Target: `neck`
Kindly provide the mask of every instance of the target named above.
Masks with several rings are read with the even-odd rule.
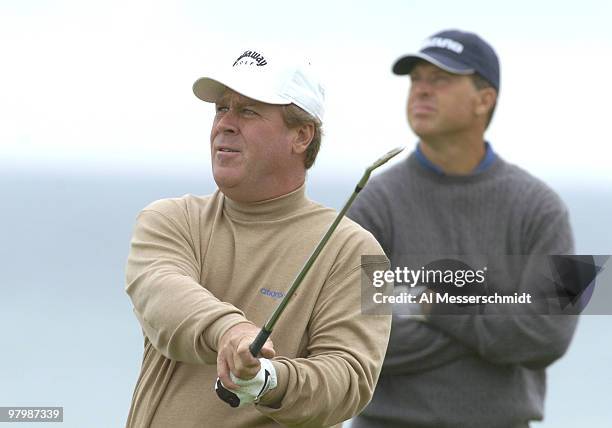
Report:
[[[281,182],[276,178],[270,178],[271,182],[265,184],[259,183],[252,183],[252,185],[242,185],[231,187],[219,187],[222,193],[229,198],[237,202],[244,203],[253,203],[265,201],[283,196],[292,192],[304,185],[305,181],[305,173],[291,177],[285,177]]]
[[[466,175],[471,173],[478,165],[484,157],[485,153],[485,143],[482,134],[469,138],[463,136],[456,138],[449,137],[437,138],[422,138],[420,144],[420,148],[425,157],[445,173],[449,175]]]

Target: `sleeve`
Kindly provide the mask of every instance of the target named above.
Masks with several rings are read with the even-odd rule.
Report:
[[[187,226],[154,209],[145,209],[139,214],[134,230],[126,270],[126,291],[134,305],[134,312],[145,334],[156,349],[169,359],[195,364],[216,364],[216,345],[221,335],[232,326],[246,321],[242,312],[232,305],[220,301],[198,282],[200,275],[200,267]]]
[[[385,374],[406,374],[431,369],[473,352],[445,333],[411,317],[403,316],[394,311],[392,321],[391,335],[382,371]],[[393,221],[390,216],[393,209],[388,201],[388,189],[373,180],[368,187],[364,188],[349,211],[347,215],[367,230],[371,232],[382,247],[385,253],[390,257],[393,244],[392,238],[393,234],[391,228]]]
[[[314,427],[331,426],[353,417],[368,403],[372,396],[379,375],[387,344],[390,326],[390,316],[367,315],[361,314],[360,277],[361,267],[356,267],[340,281],[325,285],[319,297],[309,327],[308,357],[291,359],[280,357],[273,359],[279,378],[285,379],[286,385],[279,408],[257,406],[259,411],[286,426]],[[385,263],[380,269],[389,268]],[[275,397],[270,397],[269,401],[274,401]]]
[[[564,354],[569,346],[577,324],[577,316],[561,314],[549,315],[540,313],[518,314],[512,312],[511,305],[486,305],[487,313],[492,315],[480,315],[473,313],[475,307],[459,308],[455,305],[457,315],[439,315],[438,311],[439,305],[433,305],[431,314],[426,318],[429,324],[452,337],[474,351],[483,358],[493,363],[502,364],[519,364],[531,369],[545,368]],[[543,255],[556,254],[571,254],[573,250],[573,240],[567,211],[555,194],[541,202],[538,213],[529,216],[525,254]],[[533,270],[527,268],[522,273],[520,286],[529,288],[530,284],[534,284],[536,289],[541,285],[538,278],[532,274]],[[444,308],[444,313],[448,314],[448,308]]]
[[[348,217],[370,232],[380,244],[384,252],[389,256],[392,244],[392,230],[390,230],[392,222],[389,216],[390,212],[387,205],[385,196],[386,192],[378,190],[378,181],[373,179],[369,186],[365,187],[360,193],[347,213]]]
[[[464,356],[474,354],[472,350],[447,334],[424,322],[420,321],[409,315],[399,314],[394,310],[388,348],[382,370],[382,375],[402,375],[427,371],[446,364]]]

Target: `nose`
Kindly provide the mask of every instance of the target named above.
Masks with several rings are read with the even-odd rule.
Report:
[[[218,112],[215,118],[215,128],[217,133],[230,134],[234,134],[238,132],[237,117],[233,109],[228,109],[223,112]]]
[[[421,79],[412,81],[410,89],[410,94],[421,97],[430,95],[432,91],[431,84],[428,79]]]

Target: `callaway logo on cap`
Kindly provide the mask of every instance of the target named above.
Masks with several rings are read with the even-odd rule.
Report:
[[[402,75],[409,74],[416,63],[420,60],[425,60],[451,73],[458,74],[468,74],[477,73],[490,83],[499,92],[500,84],[500,69],[498,57],[490,45],[476,34],[457,30],[447,30],[438,33],[425,40],[419,52],[401,57],[395,63],[392,69],[395,74]]]
[[[267,62],[264,57],[260,54],[254,51],[246,51],[237,58],[232,67],[239,65],[251,65],[255,64],[258,66],[266,66]]]
[[[220,72],[198,79],[193,86],[193,90],[196,96],[204,101],[214,103],[228,88],[244,96],[264,103],[282,105],[294,104],[322,122],[324,111],[324,90],[308,61],[293,59],[290,55],[250,49],[242,52],[231,63],[221,66]]]

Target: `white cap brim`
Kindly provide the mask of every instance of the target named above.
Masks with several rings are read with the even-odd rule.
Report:
[[[309,64],[300,62],[288,61],[281,55],[282,60],[276,60],[271,56],[264,58],[260,52],[252,51],[246,51],[237,61],[244,56],[248,56],[253,53],[257,55],[257,60],[232,65],[232,67],[224,67],[216,72],[211,70],[203,77],[197,79],[193,85],[193,93],[200,99],[207,102],[214,103],[229,89],[245,97],[264,103],[278,105],[285,105],[294,104],[321,121],[324,113],[324,90]]]
[[[228,88],[248,98],[261,102],[270,104],[285,105],[291,104],[292,101],[274,94],[274,88],[270,88],[270,84],[263,79],[259,79],[247,78],[250,76],[234,76],[234,78],[226,78],[222,80],[214,77],[204,77],[197,79],[193,86],[193,91],[196,96],[204,101],[214,103],[222,96]]]

